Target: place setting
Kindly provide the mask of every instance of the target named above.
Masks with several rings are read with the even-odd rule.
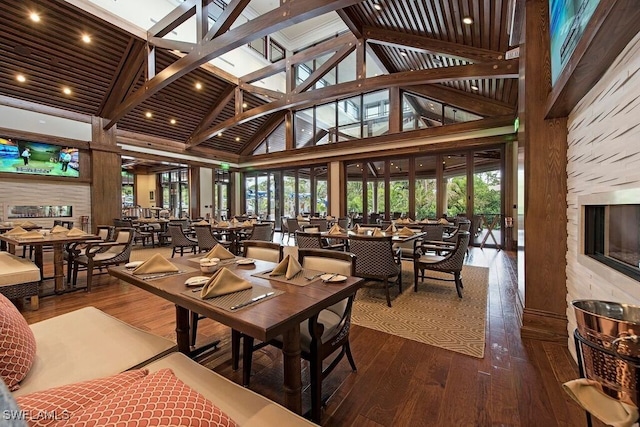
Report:
[[[186,265],[179,268],[161,255],[160,254],[156,254],[145,261],[136,261],[125,264],[125,271],[131,275],[146,281],[185,273],[191,273],[197,270]]]
[[[226,267],[222,267],[214,273],[211,277],[205,276],[199,276],[191,277],[185,281],[185,285],[188,289],[181,293],[185,295],[205,302],[216,307],[229,311],[235,311],[259,302],[284,293],[284,291],[264,286],[253,284],[246,280],[238,276]]]
[[[274,268],[266,271],[253,274],[253,276],[269,280],[273,280],[298,286],[305,286],[320,281],[327,283],[334,283],[346,281],[347,277],[342,275],[334,274],[330,274],[321,271],[309,269],[304,269],[294,256],[288,255]]]

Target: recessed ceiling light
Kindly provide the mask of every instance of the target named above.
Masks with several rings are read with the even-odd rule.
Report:
[[[382,6],[380,4],[376,3],[375,3],[373,7],[375,8],[373,9],[379,10],[377,11],[382,10]]]
[[[473,18],[469,16],[465,17],[464,17],[462,21],[464,24],[469,25],[473,24]]]
[[[38,13],[34,12],[31,12],[29,16],[30,19],[34,22],[40,22],[41,19]]]
[[[235,140],[237,142],[241,141],[240,140],[240,137],[236,137]]]
[[[146,112],[145,115],[145,117],[150,118],[152,118],[152,113],[150,112]]]
[[[172,125],[176,124],[176,119],[171,119],[170,122]]]
[[[247,108],[247,103],[243,103],[242,106],[242,108]]]
[[[202,84],[200,82],[196,82],[195,87],[198,90],[202,89]]]
[[[72,93],[71,89],[67,87],[63,87],[62,90],[65,95],[70,95]]]
[[[400,54],[401,56],[406,57],[407,57],[407,53],[405,51],[401,51]]]
[[[222,135],[222,132],[219,132],[217,136],[220,137],[222,137],[223,133]]]
[[[26,81],[26,77],[24,75],[20,74],[19,74],[17,75],[16,76],[16,80],[21,83],[27,82]]]
[[[418,165],[421,167],[424,165],[422,164]]]
[[[479,88],[477,86],[473,85],[472,84],[471,89],[475,91],[479,90]]]
[[[82,36],[82,40],[83,42],[89,44],[87,43],[91,43],[91,37],[87,34],[83,34]]]
[[[393,166],[394,164],[395,163],[391,162],[390,165]]]

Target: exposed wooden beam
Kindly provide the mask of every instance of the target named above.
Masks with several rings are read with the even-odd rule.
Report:
[[[162,37],[169,33],[193,16],[196,12],[196,2],[201,0],[186,0],[175,8],[175,9],[165,16],[148,30],[148,37]]]
[[[172,50],[176,50],[180,52],[188,53],[194,50],[197,46],[197,44],[193,43],[161,38],[157,37],[151,37],[148,42],[154,46],[163,49]]]
[[[372,58],[376,61],[378,65],[383,71],[389,73],[394,73],[399,71],[384,53],[380,45],[372,44],[366,44],[370,50]]]
[[[196,3],[196,40],[198,40],[198,44],[202,44],[205,40],[204,39],[208,31],[209,22],[208,21],[208,8],[209,0],[198,0]]]
[[[242,105],[243,105],[243,94],[242,90],[238,87],[236,87],[234,91],[235,107],[235,114],[237,115],[241,113],[244,109]]]
[[[356,38],[351,34],[347,33],[337,37],[333,38],[301,51],[288,57],[266,66],[254,72],[248,74],[240,78],[241,81],[250,83],[260,79],[267,78],[280,72],[285,71],[287,64],[293,65],[299,63],[306,62],[329,52],[334,52],[346,44],[356,42]]]
[[[282,92],[280,92],[262,87],[246,83],[242,83],[238,86],[244,91],[249,92],[255,94],[262,95],[272,99],[281,99],[285,96]]]
[[[421,52],[473,62],[484,62],[500,60],[504,59],[504,53],[481,48],[474,47],[463,44],[449,42],[419,35],[411,34],[393,30],[365,26],[363,29],[364,36],[368,42],[373,43],[419,51]]]
[[[434,83],[441,83],[447,81],[468,80],[486,78],[518,78],[518,60],[492,62],[467,65],[397,73],[342,83],[308,92],[287,95],[285,99],[271,102],[244,112],[196,135],[188,141],[189,146],[193,147],[207,140],[219,132],[224,131],[232,127],[280,110],[294,108],[303,108],[307,106],[329,102],[339,98],[389,87]]]
[[[349,9],[342,9],[336,11],[339,16],[343,21],[350,31],[357,39],[363,38],[362,25],[359,20],[355,17],[353,13],[351,13]]]
[[[129,112],[162,89],[171,83],[205,63],[238,47],[294,24],[358,3],[364,0],[308,0],[304,2],[293,1],[285,3],[281,6],[266,13],[237,27],[202,45],[200,49],[190,53],[171,64],[124,101],[116,110],[104,129],[109,129]]]
[[[285,118],[286,112],[282,111],[277,113],[276,113],[265,122],[257,132],[253,135],[251,140],[240,150],[240,156],[250,155],[253,151],[257,147],[282,123]]]
[[[503,102],[494,100],[478,95],[440,85],[431,84],[425,85],[415,85],[404,88],[406,91],[439,101],[482,116],[491,116],[513,114],[515,111],[515,107]]]
[[[231,0],[217,20],[205,36],[203,41],[207,42],[211,40],[230,29],[231,25],[235,22],[242,12],[250,2],[250,0]]]
[[[234,98],[235,92],[235,86],[229,86],[224,90],[212,105],[212,106],[208,113],[203,117],[201,121],[196,127],[193,131],[189,138],[211,125],[219,115],[224,109],[229,102]]]
[[[305,91],[317,83],[317,82],[340,62],[349,55],[356,49],[356,43],[349,43],[338,51],[330,58],[313,72],[308,78],[297,86],[293,91],[293,93],[300,93]]]
[[[96,113],[98,117],[108,117],[116,106],[122,101],[133,88],[141,73],[145,62],[145,57],[146,47],[144,43],[132,37],[124,53],[122,54],[120,62],[107,90],[101,104]]]

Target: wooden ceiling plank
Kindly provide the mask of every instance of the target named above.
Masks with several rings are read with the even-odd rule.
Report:
[[[196,14],[196,3],[200,0],[186,0],[175,8],[175,9],[165,16],[148,30],[148,37],[163,37],[185,22],[190,18]]]
[[[168,85],[206,62],[254,40],[302,21],[361,2],[362,0],[307,0],[303,2],[289,2],[231,30],[202,45],[201,49],[190,53],[175,62],[145,83],[145,85],[120,104],[110,121],[105,125],[105,130],[111,128],[120,119],[140,104]]]
[[[205,129],[212,124],[224,109],[235,96],[235,86],[228,86],[213,103],[210,109],[193,131],[189,137],[188,140],[192,138],[195,134]]]
[[[131,37],[130,44],[122,56],[121,61],[108,89],[96,114],[98,117],[108,117],[118,103],[122,101],[133,88],[140,74],[141,69],[144,64],[145,45],[141,42]]]
[[[231,25],[235,22],[242,12],[250,2],[250,0],[231,0],[217,20],[206,35],[204,36],[203,41],[207,42],[222,34],[230,29]]]
[[[305,91],[314,85],[332,69],[339,63],[354,51],[356,47],[356,43],[350,43],[339,50],[324,63],[313,72],[311,74],[308,78],[297,86],[293,91],[293,93],[300,93]]]
[[[504,59],[504,54],[501,52],[469,46],[463,44],[447,42],[429,37],[404,33],[399,31],[364,26],[363,30],[365,38],[371,43],[381,44],[387,46],[404,48],[437,55],[474,62],[486,62]]]
[[[281,124],[285,117],[286,113],[285,111],[280,111],[271,116],[262,126],[251,138],[251,140],[242,148],[240,152],[240,156],[244,156],[249,155]]]
[[[344,8],[336,11],[338,15],[343,21],[350,31],[355,37],[355,38],[359,39],[363,37],[362,30],[362,23],[357,20],[354,13],[348,8]]]
[[[309,48],[303,50],[286,58],[276,62],[256,71],[245,75],[240,78],[241,82],[251,83],[257,80],[269,77],[278,73],[285,71],[287,64],[296,64],[306,62],[329,52],[334,52],[346,44],[351,43],[355,43],[356,39],[352,34],[347,33],[318,44]]]
[[[495,62],[425,70],[404,72],[367,78],[338,84],[308,92],[288,95],[285,99],[269,103],[244,112],[211,128],[196,134],[189,142],[190,146],[198,145],[220,132],[251,120],[280,110],[292,108],[303,108],[310,105],[319,104],[332,101],[342,97],[363,93],[386,87],[403,86],[409,86],[418,84],[437,83],[455,80],[465,80],[490,77],[499,78],[519,78],[518,60],[508,60]]]

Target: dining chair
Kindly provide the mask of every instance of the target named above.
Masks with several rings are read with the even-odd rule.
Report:
[[[297,218],[287,218],[287,236],[288,244],[291,237],[292,235],[294,238],[294,243],[295,241],[295,232],[302,229],[301,228]]]
[[[86,254],[87,241],[75,242],[67,244],[63,255],[67,263],[67,283],[71,283],[73,267],[73,262],[75,257]],[[96,228],[96,234],[100,241],[107,242],[114,240],[116,230],[115,227],[106,225],[98,225]],[[105,251],[109,248],[106,247],[101,249]]]
[[[449,273],[453,275],[453,279],[449,279],[437,277],[426,277],[431,279],[445,281],[454,281],[458,296],[462,299],[462,294],[463,284],[461,274],[468,245],[470,236],[469,231],[458,231],[456,244],[453,250],[444,256],[425,254],[420,247],[416,247],[414,262],[414,291],[417,292],[418,288],[418,280],[420,276],[424,282],[425,276],[425,270],[436,271],[436,272]]]
[[[346,355],[353,372],[357,370],[350,348],[349,335],[352,307],[355,292],[343,300],[321,311],[321,312],[300,324],[301,356],[310,363],[311,419],[318,424],[321,420],[322,400],[322,382]],[[350,253],[318,249],[299,249],[298,254],[298,259],[303,268],[348,276],[355,276],[356,256]],[[243,335],[243,383],[245,387],[249,387],[253,351],[268,345],[273,345],[282,349],[282,337],[253,346],[254,338]],[[324,370],[323,361],[340,350]],[[235,370],[238,366],[237,353],[233,361]]]
[[[273,241],[273,233],[274,235],[273,224],[270,222],[266,222],[264,223],[254,224],[251,233],[248,238],[248,240],[256,240],[269,242]]]
[[[171,257],[174,257],[178,248],[180,252],[180,256],[183,256],[184,252],[184,248],[191,248],[192,253],[196,253],[196,247],[198,244],[197,240],[192,239],[185,235],[182,225],[174,223],[170,223],[168,226],[168,230],[171,237],[172,254]]]
[[[357,256],[356,260],[355,275],[359,277],[383,281],[386,295],[387,305],[391,307],[391,302],[389,288],[392,284],[389,280],[395,277],[401,295],[402,291],[402,266],[401,262],[400,251],[393,249],[392,236],[379,237],[359,235],[354,235],[349,238],[349,251]]]
[[[78,272],[81,265],[86,267],[87,275],[87,292],[91,292],[93,271],[96,267],[100,268],[113,265],[123,264],[129,262],[135,231],[133,228],[117,228],[114,241],[108,242],[88,242],[84,254],[74,258],[73,263],[73,275],[72,282],[74,287],[76,286]]]
[[[224,240],[219,240],[214,234],[210,225],[194,225],[195,232],[198,249],[198,252],[209,251],[214,247],[219,244],[229,249],[231,242]]]
[[[305,231],[298,231],[295,233],[297,246],[300,248],[313,249],[324,249],[344,251],[345,247],[345,243],[330,244],[328,240],[322,237],[319,230],[315,227],[305,228]]]
[[[288,234],[288,230],[287,217],[285,216],[281,216],[281,242],[283,242],[285,234],[289,235]]]
[[[345,230],[349,228],[349,217],[339,217],[337,221],[338,224],[340,228],[345,229]]]
[[[309,220],[310,226],[318,228],[319,231],[322,232],[328,231],[328,221],[324,218],[312,218]]]

